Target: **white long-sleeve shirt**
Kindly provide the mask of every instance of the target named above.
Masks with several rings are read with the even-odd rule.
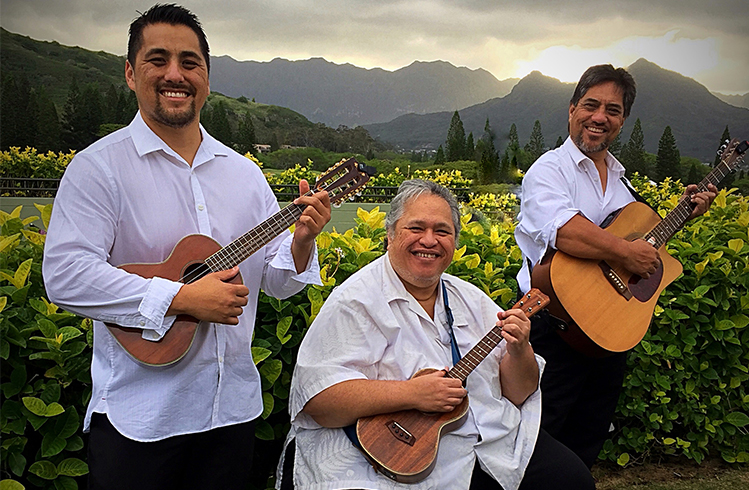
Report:
[[[164,315],[182,284],[161,278],[145,279],[116,268],[126,263],[157,263],[166,260],[179,240],[189,234],[205,234],[225,246],[280,209],[258,166],[209,136],[201,127],[202,142],[191,166],[151,131],[138,113],[132,123],[78,153],[68,167],[56,197],[45,246],[43,273],[49,299],[66,310],[95,319],[92,372],[93,388],[83,428],[88,429],[92,412],[106,413],[118,432],[134,440],[153,441],[180,434],[193,433],[252,420],[262,412],[261,382],[250,352],[259,290],[283,299],[301,290],[305,283],[320,283],[316,248],[304,272],[297,274],[290,248],[291,236],[287,231],[239,265],[245,285],[249,288],[248,303],[236,326],[200,323],[193,345],[182,360],[167,367],[148,367],[131,358],[100,321],[144,329],[144,339],[159,339],[175,320]]]
[[[547,152],[532,165],[523,179],[521,209],[515,231],[516,242],[523,253],[523,265],[517,277],[520,290],[526,293],[530,288],[530,271],[528,259],[534,266],[543,258],[548,249],[556,248],[557,231],[576,215],[580,214],[598,226],[613,212],[632,202],[634,198],[621,179],[625,172],[624,167],[608,152],[605,158],[607,169],[607,183],[605,195],[602,190],[599,174],[593,161],[580,151],[569,136],[561,147]]]
[[[376,472],[341,429],[323,428],[302,410],[310,399],[332,385],[351,379],[407,380],[422,368],[442,368],[453,364],[442,291],[439,287],[433,320],[418,302],[408,293],[385,255],[359,271],[332,292],[321,309],[301,344],[290,391],[289,406],[292,422],[290,438],[295,438],[294,485],[298,490],[333,490],[353,488],[383,490],[459,490],[469,488],[475,460],[507,490],[517,490],[533,451],[540,425],[541,395],[537,389],[519,408],[503,396],[499,378],[499,363],[507,351],[503,340],[466,379],[469,401],[469,416],[463,426],[441,437],[435,468],[425,480],[414,484],[396,483]],[[464,356],[495,325],[500,308],[478,288],[454,276],[443,274],[454,322],[454,333],[460,353]],[[543,372],[544,360],[536,355],[539,371]]]

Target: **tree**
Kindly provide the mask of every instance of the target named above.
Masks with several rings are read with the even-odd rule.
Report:
[[[508,136],[508,146],[515,146],[519,148],[519,146],[520,148],[518,135],[516,125],[513,123],[510,128]]]
[[[544,139],[541,128],[540,121],[536,119],[529,140],[524,149],[528,153],[531,160],[535,162],[545,151]]]
[[[680,179],[680,154],[676,145],[676,141],[672,133],[670,126],[666,126],[662,136],[659,141],[658,150],[656,161],[656,176],[659,181],[663,181],[666,177],[670,177],[674,180]]]
[[[445,146],[445,161],[455,161],[463,159],[465,155],[466,139],[464,128],[457,109],[453,115],[447,135],[447,138]]]
[[[84,108],[83,98],[77,82],[77,78],[73,78],[69,87],[68,94],[63,110],[63,123],[62,121],[63,132],[62,136],[64,145],[71,149],[78,150],[85,148],[87,139],[86,135],[87,125],[86,118],[83,112]]]
[[[434,165],[441,165],[445,163],[445,156],[444,151],[442,147],[442,145],[440,145],[435,155]]]
[[[223,101],[219,101],[213,109],[211,116],[212,136],[226,145],[230,147],[233,140],[233,133],[228,118],[226,106]]]
[[[644,142],[644,137],[641,124],[639,117],[635,122],[629,141],[625,144],[620,153],[620,161],[626,169],[626,175],[629,177],[637,171],[642,176],[646,176],[650,173],[648,167],[645,157]]]
[[[461,159],[471,161],[475,159],[475,154],[474,139],[471,131],[468,136],[466,141],[465,152],[464,157]]]
[[[610,144],[608,150],[613,156],[619,159],[622,150],[621,135],[621,131]]]
[[[496,182],[500,176],[500,161],[499,156],[495,147],[495,142],[496,136],[490,125],[488,117],[487,118],[482,138],[483,142],[483,150],[480,158],[478,170],[478,179],[481,184],[486,184]]]
[[[555,144],[554,149],[561,147],[564,143],[564,138],[563,140],[562,136],[558,136],[558,137]]]
[[[274,131],[271,136],[270,145],[270,151],[272,152],[277,151],[280,147],[278,136],[276,132]]]
[[[254,146],[256,142],[256,138],[254,126],[250,114],[246,113],[244,117],[240,117],[238,126],[236,146],[239,153],[244,154],[248,152],[254,152]]]
[[[39,107],[37,137],[35,146],[40,152],[55,151],[63,151],[61,139],[61,127],[59,117],[55,105],[48,96],[43,86],[39,90],[37,98]]]

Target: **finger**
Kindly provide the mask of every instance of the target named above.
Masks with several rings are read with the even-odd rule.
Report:
[[[304,196],[310,190],[310,186],[307,180],[303,179],[299,181],[299,188],[300,196]],[[294,202],[297,203],[296,199]]]
[[[239,272],[238,266],[233,267],[233,268],[221,271],[217,271],[215,274],[217,278],[225,282],[230,280],[234,278]]]

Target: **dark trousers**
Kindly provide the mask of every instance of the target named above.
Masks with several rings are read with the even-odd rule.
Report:
[[[595,485],[591,473],[579,458],[569,449],[554,439],[545,431],[541,429],[531,458],[520,486],[518,490],[595,490]],[[473,471],[470,490],[503,490],[500,484],[481,469],[477,461]],[[293,440],[287,447],[284,464],[281,490],[293,490],[293,463],[295,451],[295,444]]]
[[[545,430],[541,429],[532,455],[518,490],[595,490],[595,484],[590,471],[572,451],[550,436]],[[481,469],[477,461],[474,469],[470,486],[470,490],[502,490],[502,486]]]
[[[605,441],[609,436],[609,428],[615,412],[623,382],[626,364],[626,353],[620,353],[604,358],[591,358],[579,353],[570,347],[557,333],[545,316],[533,317],[530,339],[534,351],[547,361],[541,382],[542,402],[542,427],[553,437],[576,453],[589,468],[593,465]]]
[[[255,421],[220,428],[200,433],[177,436],[154,442],[137,442],[122,436],[111,424],[106,415],[94,413],[92,418],[89,439],[89,490],[140,490],[229,489],[246,490],[249,483],[254,441],[254,431]]]

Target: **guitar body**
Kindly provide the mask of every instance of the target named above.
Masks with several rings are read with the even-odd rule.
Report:
[[[200,321],[188,315],[178,315],[173,325],[159,341],[149,341],[142,338],[143,329],[124,327],[109,323],[105,324],[119,344],[136,360],[147,365],[162,366],[172,364],[182,359],[192,345]],[[186,236],[177,243],[170,255],[164,262],[153,264],[126,264],[119,267],[126,271],[147,278],[159,277],[175,281],[179,281],[194,269],[203,266],[204,260],[222,248],[220,244],[208,236],[195,234]],[[231,282],[238,283],[243,282],[239,273]]]
[[[380,472],[389,478],[402,483],[414,483],[425,479],[434,468],[440,439],[444,434],[460,427],[466,421],[469,404],[467,395],[458,406],[450,412],[439,412],[427,413],[413,409],[360,418],[356,426],[356,432],[364,454],[368,461]],[[435,369],[424,369],[417,372],[414,377],[421,376],[436,371]]]
[[[568,328],[558,330],[559,334],[575,349],[588,355],[598,357],[631,349],[643,338],[648,328],[660,293],[682,273],[682,265],[667,252],[664,245],[659,248],[661,264],[657,271],[647,279],[631,274],[620,264],[573,257],[560,251],[551,254],[532,269],[532,284],[550,297],[551,303],[547,308],[550,314],[566,322]],[[656,226],[661,220],[660,216],[644,203],[634,202],[624,207],[605,229],[614,235],[631,241],[642,237]],[[613,272],[621,282],[621,291],[616,288],[616,281],[606,277]]]

